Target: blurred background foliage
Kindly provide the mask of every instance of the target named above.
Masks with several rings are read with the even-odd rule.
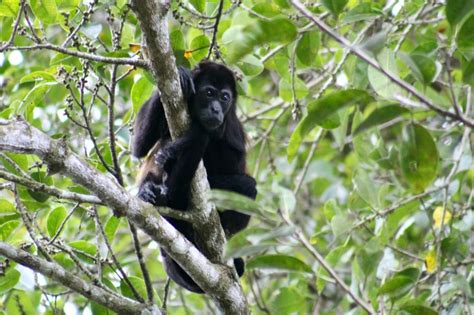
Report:
[[[242,0],[230,1],[180,0],[171,2],[169,36],[178,64],[191,68],[206,57],[225,63],[236,71],[239,87],[239,115],[248,134],[248,172],[257,179],[259,194],[255,204],[215,191],[212,199],[220,205],[231,204],[254,214],[250,227],[227,242],[226,255],[247,257],[247,272],[241,280],[254,314],[361,314],[365,313],[320,265],[308,246],[319,252],[354,293],[382,314],[472,314],[474,309],[473,204],[474,189],[473,138],[474,34],[474,0],[423,1],[419,0],[392,1],[336,0],[305,1],[308,11],[377,62],[392,78],[368,65],[312,23],[287,0]],[[131,127],[140,107],[156,87],[150,74],[132,65],[116,65],[78,57],[77,52],[108,57],[138,59],[143,50],[139,23],[125,0],[110,1],[52,0],[0,0],[0,118],[9,119],[19,115],[55,139],[65,138],[73,151],[100,170],[118,178],[131,193],[136,193],[135,176],[140,163],[130,156]],[[64,267],[84,276],[83,268],[94,273],[100,268],[103,283],[114,291],[134,297],[115,264],[110,249],[139,293],[146,295],[127,220],[115,218],[109,208],[62,200],[18,186],[17,194],[38,236],[49,242],[50,255]],[[0,314],[106,314],[110,311],[14,263],[0,258]],[[87,193],[66,177],[48,175],[45,166],[35,156],[0,153],[1,170],[66,190]],[[0,201],[0,240],[37,252],[29,236],[13,193],[3,189]],[[171,283],[166,305],[170,314],[212,314],[217,310],[205,296],[188,293]],[[144,234],[138,234],[157,295],[163,299],[166,280],[157,245]],[[440,110],[429,108],[398,82],[405,82]]]

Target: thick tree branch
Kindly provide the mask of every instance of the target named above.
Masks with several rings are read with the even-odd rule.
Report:
[[[53,262],[49,262],[42,259],[23,250],[18,249],[3,242],[0,242],[0,255],[4,256],[47,277],[56,281],[76,292],[80,293],[85,297],[102,305],[120,314],[141,314],[146,310],[151,314],[162,314],[156,306],[147,308],[147,306],[122,296],[113,294],[93,284],[78,277],[67,271],[58,264]]]
[[[19,153],[34,154],[41,158],[48,167],[51,172],[58,172],[67,176],[93,193],[105,204],[116,212],[124,215],[164,248],[171,257],[180,264],[202,289],[208,293],[226,313],[233,314],[246,313],[247,306],[245,297],[238,281],[234,278],[232,269],[223,265],[211,263],[201,252],[171,225],[161,217],[153,206],[131,196],[116,182],[108,176],[99,172],[70,152],[63,140],[53,140],[43,133],[22,120],[10,121],[0,121],[0,151],[9,151]]]

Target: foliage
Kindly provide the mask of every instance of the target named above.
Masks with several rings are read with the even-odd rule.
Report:
[[[227,242],[226,256],[246,258],[248,270],[241,281],[254,314],[365,314],[360,301],[386,314],[470,314],[474,309],[474,280],[472,248],[474,181],[473,93],[474,81],[474,4],[473,0],[421,1],[382,1],[342,0],[306,1],[307,12],[337,33],[337,39],[315,25],[289,0],[225,0],[221,11],[217,0],[171,1],[170,40],[178,64],[191,68],[208,55],[230,65],[239,79],[239,114],[249,136],[248,171],[257,179],[259,194],[256,202],[220,191],[213,192],[212,201],[219,205],[254,214],[251,226]],[[36,0],[0,0],[0,119],[10,119],[19,115],[55,139],[65,138],[70,148],[101,172],[107,172],[132,193],[136,192],[135,178],[139,163],[130,156],[131,126],[142,103],[150,96],[155,86],[151,75],[139,66],[141,29],[126,1]],[[43,257],[32,237],[45,246],[53,260],[84,279],[100,282],[112,291],[137,300],[130,283],[144,300],[147,290],[126,218],[115,218],[105,205],[79,204],[19,185],[14,189],[4,179],[0,199],[0,240]],[[8,314],[73,313],[108,314],[106,309],[42,276],[0,256],[0,310]],[[209,314],[216,310],[207,297],[186,292],[173,284],[165,298],[166,275],[160,262],[159,247],[143,234],[139,234],[146,265],[152,279],[156,304],[161,307],[166,299],[169,314]],[[51,174],[36,156],[0,152],[0,178],[4,172],[71,192],[90,194],[68,178]],[[341,45],[343,37],[380,65],[383,73]],[[126,282],[114,259],[129,277]],[[112,63],[119,58],[125,62],[121,66]],[[329,266],[322,265],[319,253]],[[109,57],[108,61],[93,56]]]

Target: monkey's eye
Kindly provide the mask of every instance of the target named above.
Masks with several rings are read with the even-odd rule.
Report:
[[[223,93],[221,97],[221,99],[222,101],[227,103],[230,99],[230,97],[227,93]]]
[[[215,91],[211,89],[207,89],[206,92],[206,96],[209,97],[214,97],[215,95]]]

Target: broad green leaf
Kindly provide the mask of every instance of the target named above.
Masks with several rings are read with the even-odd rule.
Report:
[[[292,102],[293,98],[293,95],[292,86],[291,82],[287,79],[282,78],[280,81],[279,86],[279,96],[286,102]],[[308,94],[308,89],[306,85],[302,80],[295,76],[294,81],[294,90],[296,98],[296,99],[300,99],[304,97]]]
[[[193,53],[192,54],[193,59],[199,61],[207,56],[208,52],[208,48],[210,47],[210,41],[208,37],[204,35],[201,35],[196,37],[191,41],[191,45],[189,50]]]
[[[21,222],[16,220],[11,220],[13,221],[9,221],[0,225],[0,240],[2,241],[6,241],[13,232],[14,230],[20,226]]]
[[[362,3],[358,5],[345,14],[345,15],[342,21],[344,23],[355,23],[355,22],[371,20],[382,14],[382,12],[380,9],[373,7],[377,4],[370,2],[368,3]]]
[[[36,17],[38,17],[43,23],[48,24],[52,24],[56,22],[57,10],[56,1],[54,0],[30,0],[31,8]]]
[[[230,209],[243,213],[251,215],[259,215],[265,217],[269,215],[269,212],[264,212],[257,202],[243,195],[233,192],[223,190],[215,189],[211,189],[210,201],[216,204],[216,207],[221,210]]]
[[[249,245],[234,249],[229,249],[229,251],[226,251],[226,258],[232,258],[248,256],[253,256],[264,252],[277,247],[278,243],[274,242],[271,242],[262,244],[254,245]]]
[[[44,71],[35,71],[37,72],[30,73],[21,78],[20,83],[30,82],[47,81],[54,81],[56,80],[54,75],[48,72]]]
[[[362,132],[392,120],[405,114],[409,112],[409,110],[405,108],[395,104],[389,105],[382,107],[377,108],[361,123],[357,126],[353,133],[354,136]]]
[[[379,263],[383,256],[383,251],[368,252],[366,249],[362,249],[357,256],[357,260],[360,267],[365,276],[368,276],[376,271]]]
[[[376,209],[379,208],[379,202],[377,197],[378,190],[380,186],[377,187],[377,182],[374,181],[363,168],[360,168],[355,171],[355,173],[353,177],[353,181],[354,187],[361,198],[371,206],[371,207]]]
[[[463,82],[470,85],[473,89],[474,87],[474,60],[472,60],[466,64],[463,70]]]
[[[348,0],[321,0],[322,4],[334,15],[337,16],[341,13],[348,2]]]
[[[31,110],[40,103],[40,101],[44,99],[45,96],[52,86],[59,84],[54,81],[42,81],[38,83],[28,92],[19,105],[16,112],[19,114],[28,115]]]
[[[388,295],[394,298],[400,297],[404,295],[414,286],[414,282],[411,278],[404,276],[397,276],[388,280],[380,287],[378,291],[378,295]]]
[[[6,311],[6,315],[34,315],[42,313],[39,309],[40,301],[41,303],[42,292],[38,290],[32,291],[22,291],[18,289],[14,289],[9,292],[9,297],[6,301],[3,307]],[[19,309],[18,305],[21,305],[21,309]]]
[[[244,56],[254,51],[256,46],[261,46],[270,43],[289,43],[295,39],[297,35],[297,27],[288,19],[279,17],[269,20],[259,20],[253,24],[244,26],[240,25],[230,28],[223,34],[222,41],[226,46],[227,50],[227,59],[229,63],[234,63],[241,59]]]
[[[244,74],[246,76],[250,78],[258,75],[264,70],[264,66],[260,60],[254,56],[252,55],[248,55],[244,57],[237,63],[237,64]]]
[[[35,172],[31,174],[31,177],[35,180],[39,182],[49,186],[53,184],[53,178],[50,176],[46,176],[48,175],[44,172]],[[38,192],[30,190],[28,190],[28,194],[37,201],[41,202],[45,202],[49,199],[50,195],[47,194],[42,192]]]
[[[439,154],[435,143],[430,133],[423,127],[417,124],[410,124],[404,127],[399,157],[402,177],[408,185],[410,189],[417,193],[424,191],[432,182],[436,178],[439,160]]]
[[[305,263],[299,259],[295,257],[284,255],[265,255],[261,256],[255,257],[247,261],[246,266],[249,269],[275,269],[291,271],[302,272],[312,272],[311,268]]]
[[[129,281],[141,297],[146,300],[147,295],[146,286],[144,280],[138,277],[134,276],[128,276]],[[123,295],[132,299],[136,299],[134,294],[133,293],[133,292],[126,282],[122,279],[120,282],[120,286],[121,292]],[[159,304],[161,304],[161,301],[155,290],[153,289],[154,293],[154,297],[157,298]]]
[[[275,299],[271,304],[271,310],[272,310],[271,314],[287,315],[294,314],[298,314],[306,308],[305,303],[306,298],[303,293],[298,292],[296,288],[292,287],[284,287],[286,288],[281,288],[279,293]]]
[[[3,0],[0,4],[0,16],[15,17],[16,17],[20,8],[20,0]]]
[[[105,234],[110,243],[111,242],[112,242],[114,238],[116,232],[121,220],[119,219],[121,218],[114,216],[116,215],[112,215],[107,221],[104,227]]]
[[[420,304],[419,305],[411,304],[412,303],[411,301],[409,305],[403,305],[400,309],[403,311],[413,315],[438,315],[439,313],[435,310],[427,306]]]
[[[304,33],[298,43],[296,49],[296,55],[303,64],[307,66],[311,66],[314,62],[317,56],[320,44],[320,33],[317,31],[311,31]]]
[[[80,3],[80,0],[56,0],[56,3],[60,12],[76,10],[78,7]]]
[[[12,268],[7,271],[6,271],[5,275],[0,276],[0,293],[3,293],[11,289],[19,282],[21,274],[18,270]]]
[[[446,17],[449,23],[454,26],[458,23],[467,15],[474,9],[474,1],[470,0],[446,0]]]
[[[425,85],[429,84],[435,80],[441,69],[441,66],[438,64],[431,58],[425,55],[419,54],[405,55],[407,54],[401,54],[402,58],[412,71],[413,74],[416,78],[418,80]]]
[[[181,30],[179,29],[174,29],[170,34],[170,42],[174,51],[184,51],[185,49],[185,43],[184,36]]]
[[[205,13],[204,12],[206,8],[206,1],[204,0],[189,0],[189,1],[193,6],[195,9],[201,13]]]
[[[402,90],[399,86],[394,83],[386,76],[373,67],[369,66],[368,69],[368,77],[370,84],[375,92],[384,98],[389,99],[394,99],[395,95],[402,94]],[[377,60],[382,68],[393,75],[398,76],[398,72],[396,66],[393,52],[387,50],[383,50],[378,56]]]
[[[96,253],[97,253],[97,249],[96,245],[87,241],[83,240],[77,240],[69,243],[69,246],[76,249],[80,252],[82,252],[89,255],[84,255],[80,253],[77,254],[79,258],[80,258],[86,262],[91,263],[93,262],[91,258],[89,256],[91,256],[95,257]]]
[[[47,228],[49,236],[52,237],[56,234],[67,215],[67,210],[63,207],[57,207],[49,213],[47,220]]]
[[[271,3],[266,3],[263,2],[255,4],[252,8],[252,12],[253,11],[259,14],[268,18],[272,18],[279,14],[280,12],[277,6]]]
[[[373,99],[367,92],[360,90],[343,90],[341,91],[337,91],[318,100],[308,105],[308,113],[299,123],[291,135],[287,151],[288,159],[292,160],[296,153],[302,141],[307,134],[318,125],[321,125],[328,117],[344,107],[354,104],[366,104],[372,101]]]
[[[472,59],[474,55],[474,32],[472,31],[474,28],[474,13],[472,13],[463,23],[457,35],[457,44],[459,49],[467,54]]]
[[[140,79],[135,82],[131,90],[131,96],[133,108],[136,114],[141,107],[152,95],[155,88],[154,84],[147,79],[146,76],[142,76]]]

